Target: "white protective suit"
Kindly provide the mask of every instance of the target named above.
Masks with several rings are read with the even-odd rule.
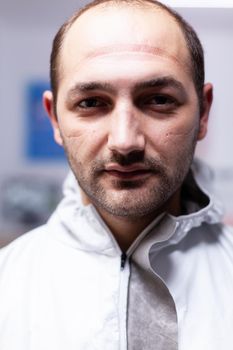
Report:
[[[188,179],[183,192],[183,198],[188,214],[177,217],[165,214],[154,220],[141,234],[128,251],[126,260],[111,233],[92,205],[84,207],[81,202],[78,186],[73,176],[68,177],[64,190],[64,198],[47,224],[23,236],[1,250],[0,255],[0,350],[127,350],[130,342],[132,350],[164,349],[154,344],[147,343],[147,335],[139,332],[142,322],[137,319],[139,327],[135,330],[135,315],[138,311],[132,296],[129,303],[129,295],[133,263],[150,276],[155,277],[170,297],[170,306],[174,305],[172,331],[176,335],[176,322],[178,331],[178,345],[172,340],[169,349],[190,350],[233,350],[233,231],[222,224],[220,207],[202,186],[209,183],[199,163],[193,163],[193,173],[200,190],[192,180]],[[166,328],[166,322],[161,326],[162,318],[156,319],[152,317],[147,329],[153,333],[153,327],[160,327],[158,334]],[[144,295],[142,291],[138,296],[149,305],[148,314],[153,307],[153,296]],[[135,345],[134,336],[144,336],[145,340],[140,339],[140,345]],[[135,278],[136,288],[132,288],[132,294],[143,288],[143,284],[137,288],[137,278]],[[129,336],[128,327],[131,328]]]

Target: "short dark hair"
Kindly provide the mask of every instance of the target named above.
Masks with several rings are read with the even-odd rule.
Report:
[[[203,47],[195,31],[184,19],[184,18],[171,8],[157,1],[149,0],[94,0],[73,14],[59,29],[53,41],[52,50],[50,58],[50,81],[54,99],[54,104],[56,104],[59,80],[59,62],[62,45],[66,34],[72,25],[82,14],[90,9],[103,4],[112,4],[119,5],[126,4],[131,6],[136,5],[142,6],[147,5],[154,5],[158,8],[160,8],[172,16],[182,30],[190,56],[191,64],[192,77],[199,101],[200,112],[203,107],[203,87],[205,78],[204,59]]]

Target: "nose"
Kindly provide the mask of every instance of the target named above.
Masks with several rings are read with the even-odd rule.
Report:
[[[133,151],[144,151],[145,145],[145,137],[142,128],[140,117],[133,107],[128,107],[124,106],[124,107],[118,109],[113,112],[111,120],[111,125],[108,137],[108,147],[111,151],[115,151],[122,154],[127,154]]]

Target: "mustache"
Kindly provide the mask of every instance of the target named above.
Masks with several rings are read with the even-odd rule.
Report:
[[[122,154],[117,152],[112,153],[112,155],[110,159],[109,158],[109,163],[116,163],[122,166],[128,166],[132,165],[136,163],[143,163],[144,161],[144,152],[134,151],[131,152],[125,155]]]
[[[136,164],[141,164],[146,168],[151,170],[151,171],[163,173],[164,171],[164,166],[160,159],[158,158],[150,157],[148,156],[146,157],[143,151],[133,151],[125,155],[122,154],[117,152],[113,152],[111,156],[107,159],[101,160],[95,160],[94,164],[93,165],[93,171],[96,172],[100,172],[104,170],[105,170],[106,164],[113,163],[115,163],[121,166],[130,166]]]

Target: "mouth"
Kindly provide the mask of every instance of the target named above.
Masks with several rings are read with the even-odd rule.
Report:
[[[152,171],[149,169],[139,165],[127,166],[110,165],[105,168],[105,173],[110,176],[122,180],[132,181],[145,179],[151,175]]]

